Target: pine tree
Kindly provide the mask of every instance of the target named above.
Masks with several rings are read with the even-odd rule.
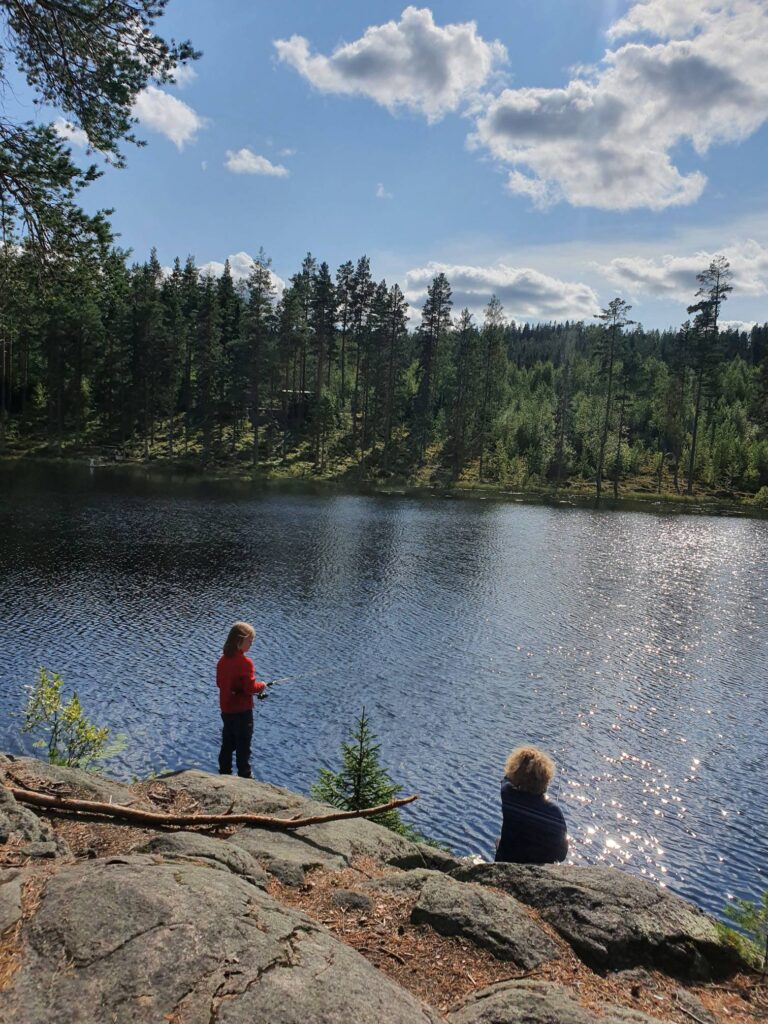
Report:
[[[419,333],[422,348],[420,362],[421,377],[416,402],[414,430],[415,450],[419,459],[423,460],[431,432],[434,415],[433,402],[435,387],[435,369],[441,341],[449,331],[451,322],[450,315],[452,306],[451,289],[445,274],[441,273],[434,278],[427,292],[427,298],[422,310],[422,321]]]
[[[719,317],[721,306],[732,290],[730,264],[723,256],[717,256],[710,263],[707,269],[696,276],[700,287],[695,296],[700,300],[688,308],[688,314],[695,314],[691,336],[690,355],[694,378],[695,397],[688,473],[687,494],[692,496],[699,423],[702,398],[710,383],[719,354]]]
[[[615,362],[620,355],[619,349],[623,328],[633,323],[627,316],[632,307],[618,296],[595,317],[603,322],[603,330],[599,333],[598,353],[600,364],[600,374],[605,380],[605,401],[596,472],[596,499],[598,503],[601,497],[605,452],[610,424],[613,396],[613,386]]]
[[[502,304],[494,294],[486,307],[481,338],[483,366],[482,400],[481,404],[480,421],[481,426],[479,475],[482,482],[484,475],[484,465],[491,424],[500,404],[500,386],[502,382],[505,358],[504,347],[504,333],[505,323]]]
[[[244,324],[245,347],[243,352],[242,365],[239,369],[244,375],[248,383],[248,398],[249,412],[253,433],[252,462],[255,467],[258,463],[260,456],[259,424],[260,420],[260,406],[263,399],[264,385],[272,366],[275,322],[274,291],[270,268],[271,261],[261,249],[248,279],[248,304]]]
[[[467,437],[471,435],[471,425],[477,413],[481,374],[480,351],[480,338],[471,313],[466,307],[460,314],[455,330],[455,354],[456,380],[450,443],[452,450],[452,478],[458,480],[463,470],[467,452]]]

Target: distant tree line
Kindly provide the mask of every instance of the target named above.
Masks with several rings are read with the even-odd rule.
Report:
[[[246,281],[234,282],[228,263],[219,277],[201,274],[192,257],[164,272],[154,251],[147,262],[131,265],[121,250],[101,257],[53,260],[42,276],[38,262],[22,245],[0,248],[0,440],[16,450],[45,443],[53,450],[105,450],[152,458],[189,458],[210,465],[236,460],[267,471],[348,474],[373,479],[486,482],[519,489],[593,481],[598,495],[643,481],[644,488],[693,492],[694,488],[753,491],[768,486],[768,324],[746,333],[720,329],[722,305],[731,289],[728,261],[717,257],[699,276],[700,288],[679,331],[645,330],[629,318],[631,306],[617,297],[589,323],[517,324],[508,320],[498,299],[492,297],[480,319],[453,307],[450,283],[442,273],[434,278],[414,326],[400,286],[374,280],[367,256],[332,270],[309,254],[277,298],[268,260],[261,253]]]

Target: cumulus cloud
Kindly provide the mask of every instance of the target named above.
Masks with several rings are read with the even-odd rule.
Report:
[[[757,325],[757,321],[731,320],[720,320],[719,325],[721,331],[735,331],[741,333],[750,333],[753,328]]]
[[[178,88],[184,88],[197,78],[197,73],[192,63],[183,65],[177,64],[172,74],[173,82]]]
[[[254,257],[247,253],[242,251],[228,256],[232,277],[236,282],[245,280],[251,272],[255,263]],[[223,273],[225,264],[218,261],[209,261],[199,268],[201,274],[218,277]],[[277,298],[281,296],[285,287],[285,281],[270,270],[271,283],[275,289]]]
[[[519,321],[579,320],[593,317],[599,308],[598,297],[593,289],[584,283],[563,281],[530,268],[513,267],[502,263],[490,266],[454,265],[430,262],[426,266],[409,270],[405,277],[405,296],[411,305],[420,305],[426,296],[427,288],[437,274],[444,273],[452,287],[455,312],[466,307],[479,315],[494,294],[500,301],[508,317]]]
[[[393,193],[387,191],[382,183],[378,183],[376,189],[375,194],[376,198],[380,199],[385,200],[393,199]]]
[[[677,38],[688,35],[691,31],[707,26],[723,7],[723,0],[642,0],[628,10],[626,15],[610,26],[607,32],[608,39],[616,39],[647,32],[659,38]]]
[[[151,85],[138,93],[134,102],[133,113],[141,124],[166,136],[181,151],[186,144],[195,141],[199,131],[205,127],[206,121],[189,105],[155,86]]]
[[[619,288],[631,296],[650,295],[657,298],[672,298],[692,303],[697,286],[696,275],[704,270],[716,255],[723,255],[730,261],[734,294],[752,297],[768,294],[768,248],[753,239],[726,246],[717,253],[701,251],[687,255],[666,255],[658,259],[639,257],[618,257],[603,265],[597,265],[600,272]]]
[[[497,67],[507,60],[506,48],[499,41],[487,42],[479,36],[475,22],[437,26],[430,10],[409,6],[402,13],[400,21],[369,27],[358,40],[338,46],[330,56],[311,53],[308,39],[298,35],[274,42],[279,60],[291,66],[321,92],[365,96],[392,111],[400,107],[411,109],[434,121],[457,109],[483,87]]]
[[[284,177],[289,176],[289,170],[282,165],[273,163],[265,157],[254,153],[246,147],[236,151],[227,150],[225,165],[230,172],[241,174],[253,174],[265,176]]]
[[[654,35],[660,43],[631,42],[607,51],[596,71],[577,74],[562,88],[512,88],[487,98],[485,109],[479,112],[469,145],[488,150],[493,157],[510,168],[509,191],[530,197],[538,207],[564,200],[573,205],[619,210],[643,207],[657,210],[693,202],[701,195],[707,180],[701,170],[681,171],[672,155],[680,143],[690,143],[698,154],[704,154],[713,144],[740,141],[752,134],[768,117],[768,65],[765,41],[768,36],[768,5],[762,0],[736,0],[696,3],[685,0],[649,0],[634,5],[608,32],[613,40],[642,32]]]
[[[84,130],[77,127],[60,116],[53,122],[53,126],[58,135],[75,146],[82,148],[87,148],[89,144],[88,136]]]

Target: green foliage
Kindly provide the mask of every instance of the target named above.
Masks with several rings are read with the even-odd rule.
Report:
[[[189,43],[167,42],[153,31],[169,0],[134,0],[118,3],[83,0],[41,3],[30,0],[0,0],[0,76],[3,68],[14,64],[25,77],[38,102],[62,110],[71,128],[84,130],[91,148],[109,156],[112,164],[123,165],[120,142],[138,142],[133,133],[135,96],[151,82],[172,80],[176,67],[198,56]],[[68,146],[52,125],[17,122],[6,115],[0,93],[0,224],[5,241],[18,232],[38,259],[55,256],[59,266],[62,256],[85,254],[105,244],[110,234],[104,213],[88,217],[77,204],[78,193],[99,175],[94,165],[81,170],[71,159]]]
[[[344,810],[358,810],[386,803],[396,798],[403,788],[394,782],[380,761],[380,743],[376,742],[376,736],[370,725],[370,720],[364,707],[351,730],[349,741],[341,743],[341,767],[339,771],[321,768],[318,773],[318,779],[310,788],[314,798]],[[412,826],[403,822],[397,809],[392,809],[370,819],[414,841],[423,841],[421,834]]]
[[[719,930],[721,935],[727,942],[735,947],[742,956],[755,967],[762,969],[764,974],[768,969],[768,889],[757,902],[753,902],[738,898],[724,907],[725,914],[738,928],[732,928],[720,923]]]
[[[75,691],[65,703],[62,692],[64,682],[59,674],[40,667],[35,685],[30,688],[30,695],[24,713],[24,724],[21,730],[26,733],[42,733],[34,742],[34,746],[45,749],[49,763],[70,767],[89,768],[93,762],[112,756],[124,747],[124,738],[119,736],[109,744],[110,728],[97,726],[89,720]]]
[[[753,504],[761,508],[768,509],[768,486],[763,486],[751,499]]]
[[[397,286],[374,281],[367,257],[341,265],[333,285],[329,268],[308,255],[278,301],[267,257],[261,252],[247,282],[236,284],[228,267],[218,280],[201,274],[191,257],[165,276],[154,251],[145,263],[128,266],[126,253],[113,249],[104,261],[72,260],[41,291],[37,263],[22,248],[7,245],[0,258],[0,313],[6,331],[6,388],[0,387],[0,443],[22,453],[43,445],[62,454],[103,447],[103,458],[187,459],[215,468],[229,461],[259,474],[298,477],[314,475],[433,484],[488,482],[509,489],[552,487],[585,492],[597,478],[639,493],[681,491],[689,482],[742,495],[768,487],[768,327],[712,335],[709,361],[697,363],[694,325],[662,333],[629,326],[621,299],[610,303],[600,327],[580,323],[523,325],[508,322],[498,301],[490,302],[481,326],[466,309],[452,320],[449,282],[435,278],[417,330],[407,331],[405,299]],[[721,267],[718,303],[727,295]]]

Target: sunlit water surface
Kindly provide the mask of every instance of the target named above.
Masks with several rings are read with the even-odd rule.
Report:
[[[521,740],[540,744],[554,755],[561,772],[553,790],[568,818],[573,863],[611,863],[663,882],[717,913],[730,894],[753,898],[768,885],[768,644],[768,522],[561,509],[477,501],[300,494],[235,485],[151,479],[126,472],[18,467],[0,472],[0,749],[33,752],[27,737],[20,736],[18,714],[38,664],[57,670],[76,688],[92,717],[127,735],[127,747],[110,768],[122,777],[187,766],[215,770],[219,722],[213,670],[228,624],[238,617],[254,622],[258,634],[253,653],[259,678],[294,677],[257,705],[254,765],[258,777],[306,791],[320,765],[335,766],[339,743],[364,704],[379,735],[384,762],[405,791],[421,794],[410,820],[461,852],[491,856],[499,826],[498,788],[504,757]]]

